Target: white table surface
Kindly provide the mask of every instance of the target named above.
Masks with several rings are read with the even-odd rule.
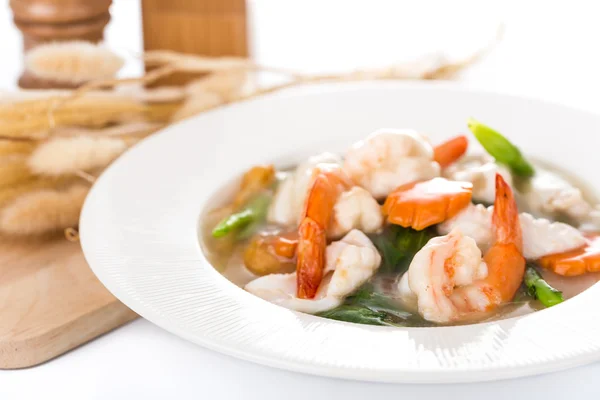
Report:
[[[256,58],[266,64],[318,69],[338,69],[359,65],[381,65],[439,47],[463,54],[492,36],[497,22],[506,22],[506,36],[492,55],[464,75],[460,82],[464,85],[543,98],[594,111],[600,111],[599,90],[600,53],[597,46],[600,30],[597,20],[599,4],[593,0],[561,2],[543,1],[394,1],[306,0],[302,2],[281,0],[250,0],[252,51]],[[460,398],[464,399],[557,398],[598,399],[600,387],[595,381],[600,374],[600,363],[542,376],[487,383],[444,385],[403,385],[373,384],[314,377],[272,369],[237,360],[196,346],[168,333],[144,320],[140,319],[48,363],[31,369],[15,371],[0,371],[0,399],[200,399],[320,399],[409,398],[413,399]],[[131,54],[140,50],[139,5],[136,0],[114,0],[113,19],[107,31],[107,43]],[[12,27],[6,0],[0,4],[0,52],[4,55],[0,67],[0,89],[12,89],[20,70],[20,45],[18,33]]]

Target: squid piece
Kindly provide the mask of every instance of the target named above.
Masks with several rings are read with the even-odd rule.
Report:
[[[586,241],[582,233],[569,225],[558,222],[553,222],[540,218],[535,218],[527,213],[521,213],[519,218],[523,236],[523,254],[526,259],[535,260],[550,254],[560,253],[578,248],[584,245]],[[493,238],[492,224],[493,206],[471,205],[452,218],[437,226],[439,234],[446,234],[457,228],[466,236],[473,238],[482,249],[488,248],[492,242]]]
[[[465,161],[454,164],[443,170],[443,176],[451,180],[470,182],[473,186],[472,193],[473,200],[489,204],[494,203],[495,193],[495,175],[499,173],[512,188],[512,177],[507,167],[496,163],[486,157],[478,157]]]
[[[523,190],[523,198],[532,212],[550,217],[554,217],[562,215],[566,216],[579,223],[591,222],[600,228],[600,211],[594,207],[585,199],[581,190],[577,188],[556,174],[538,168],[536,175],[531,178],[528,185]]]

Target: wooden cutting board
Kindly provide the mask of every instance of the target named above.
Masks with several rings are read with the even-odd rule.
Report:
[[[62,237],[52,239],[26,242],[0,238],[0,369],[8,369],[28,367],[42,363],[66,352],[137,317],[134,313],[112,296],[96,278],[85,261],[79,243],[70,242]]]

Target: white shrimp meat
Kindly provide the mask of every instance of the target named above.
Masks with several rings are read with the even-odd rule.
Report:
[[[374,132],[365,139],[356,143],[346,152],[343,168],[354,183],[366,189],[377,199],[385,198],[390,192],[401,185],[418,180],[425,180],[440,176],[440,165],[433,160],[434,153],[431,144],[420,134],[411,130],[396,130],[386,129]]]
[[[244,286],[247,291],[272,303],[294,310],[313,314],[331,309],[340,305],[346,297],[352,293],[375,274],[381,263],[381,256],[369,238],[363,233],[357,230],[352,230],[344,238],[329,245],[326,250],[326,263],[323,280],[314,299],[300,299],[296,297],[296,273],[286,274],[271,274],[256,279]]]
[[[558,222],[554,222],[541,218],[536,218],[527,213],[521,213],[520,218],[523,240],[523,256],[527,259],[535,260],[547,255],[565,252],[582,246],[587,242],[581,232],[569,225]],[[475,205],[471,204],[454,217],[438,225],[438,232],[444,235],[457,228],[466,236],[474,239],[484,252],[491,244],[493,239],[492,222],[493,206],[487,208],[482,205]]]

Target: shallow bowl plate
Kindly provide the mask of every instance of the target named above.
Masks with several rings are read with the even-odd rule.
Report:
[[[529,155],[552,162],[578,175],[594,187],[600,187],[597,158],[600,117],[566,107],[530,99],[466,90],[452,85],[382,82],[376,83],[311,86],[224,107],[172,126],[133,148],[113,164],[96,183],[86,201],[81,219],[81,240],[85,256],[96,275],[114,295],[140,315],[171,332],[210,349],[266,365],[318,375],[374,381],[405,382],[459,382],[489,380],[535,374],[575,366],[600,358],[600,285],[595,286],[575,298],[557,306],[527,316],[467,326],[435,328],[397,328],[366,326],[323,319],[277,307],[240,289],[221,276],[204,257],[199,241],[198,228],[202,213],[219,189],[254,164],[272,162],[288,166],[305,156],[323,151],[340,151],[379,127],[412,127],[427,133],[435,143],[466,130],[466,119],[471,115],[509,135]]]

